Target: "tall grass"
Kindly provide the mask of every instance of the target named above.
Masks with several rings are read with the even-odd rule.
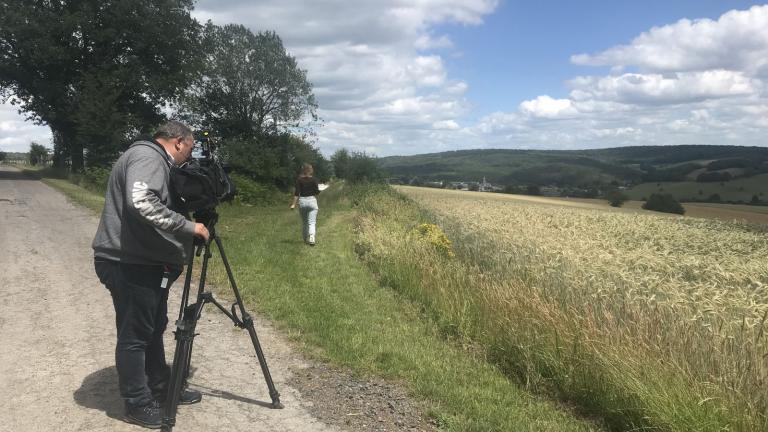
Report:
[[[529,388],[567,400],[589,414],[600,416],[614,430],[658,429],[679,431],[760,430],[766,429],[766,342],[763,333],[768,306],[765,230],[751,226],[719,222],[488,201],[474,198],[444,200],[425,191],[416,197],[420,205],[391,191],[381,190],[362,199],[358,251],[385,283],[424,305],[446,335],[481,347],[488,360]],[[450,254],[445,252],[445,243],[421,234],[418,224],[437,221],[452,242]]]

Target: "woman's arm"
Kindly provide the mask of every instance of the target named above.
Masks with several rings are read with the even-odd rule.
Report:
[[[290,209],[294,209],[298,202],[298,200],[300,192],[300,187],[298,179],[295,184],[293,200],[290,206]]]

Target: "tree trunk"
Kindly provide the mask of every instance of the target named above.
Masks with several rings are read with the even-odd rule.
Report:
[[[82,172],[84,165],[84,160],[83,149],[81,143],[77,142],[74,125],[69,124],[65,125],[50,125],[54,135],[54,149],[55,159],[59,160],[54,162],[61,166],[65,165],[65,160],[69,159],[69,167],[72,172]]]

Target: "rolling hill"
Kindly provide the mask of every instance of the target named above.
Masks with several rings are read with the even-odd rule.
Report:
[[[719,182],[768,172],[768,148],[756,147],[692,145],[672,146],[642,146],[589,150],[466,150],[408,156],[391,156],[377,159],[380,165],[392,177],[407,181],[415,177],[424,181],[479,181],[485,178],[489,182],[502,185],[528,185],[568,187],[591,187],[597,185],[636,185],[641,183],[691,181]]]

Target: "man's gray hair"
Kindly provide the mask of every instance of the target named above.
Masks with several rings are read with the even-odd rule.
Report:
[[[178,121],[172,120],[160,126],[154,134],[153,139],[161,138],[165,139],[178,138],[182,138],[182,139],[193,136],[193,132],[189,127],[182,123]]]

